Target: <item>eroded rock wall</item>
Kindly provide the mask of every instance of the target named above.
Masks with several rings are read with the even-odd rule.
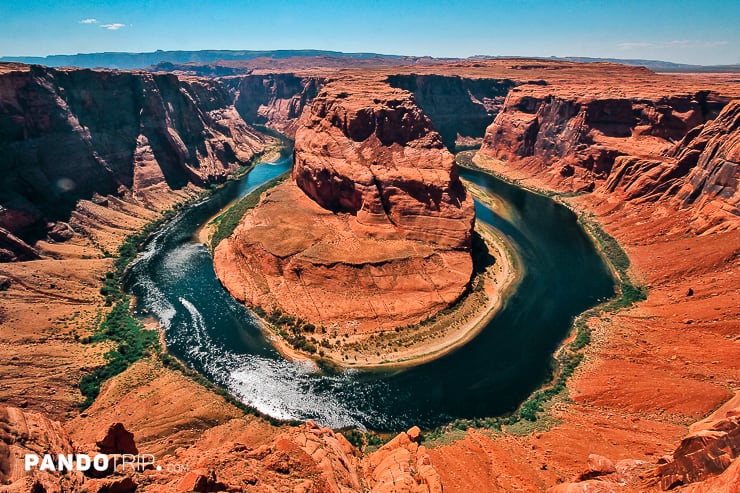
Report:
[[[695,227],[700,230],[719,225],[738,213],[738,101],[709,91],[699,91],[689,94],[638,98],[583,95],[561,88],[522,86],[511,90],[503,108],[486,132],[480,154],[543,174],[544,181],[561,189],[609,194],[628,200],[672,202],[674,206],[684,208],[694,203]]]
[[[0,204],[0,226],[31,242],[44,236],[47,221],[67,220],[79,200],[128,191],[144,195],[150,189],[158,193],[179,189],[190,183],[201,185],[223,179],[240,164],[244,164],[265,147],[265,139],[243,121],[230,101],[230,94],[218,83],[207,79],[183,78],[165,74],[54,69],[32,66],[0,74]]]
[[[479,145],[488,127],[502,108],[506,97],[510,89],[520,83],[504,78],[499,79],[471,78],[448,75],[432,75],[401,74],[388,76],[388,82],[391,86],[412,92],[419,106],[430,119],[441,136],[444,143],[451,150]]]
[[[406,238],[454,248],[469,248],[473,219],[472,202],[459,179],[452,155],[445,149],[439,134],[433,128],[431,122],[405,90],[388,90],[382,83],[371,87],[335,86],[318,97],[303,117],[296,138],[293,177],[300,188],[312,199],[326,209],[355,215],[359,223],[369,226],[392,226],[394,233]]]
[[[303,110],[316,96],[321,88],[326,82],[325,78],[319,76],[311,77],[307,76],[303,77],[290,73],[277,73],[262,75],[252,75],[222,78],[221,82],[229,89],[234,102],[234,106],[245,121],[251,124],[263,124],[291,138],[295,136],[298,120]]]

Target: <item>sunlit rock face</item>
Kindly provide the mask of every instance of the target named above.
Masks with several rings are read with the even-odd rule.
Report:
[[[475,214],[472,198],[460,182],[455,161],[409,92],[378,82],[354,80],[328,84],[303,114],[296,132],[295,157],[292,179],[267,193],[258,207],[247,214],[232,236],[219,245],[215,253],[216,272],[221,281],[238,300],[269,309],[277,308],[294,316],[341,331],[370,331],[412,324],[454,303],[465,292],[472,273],[470,246]]]

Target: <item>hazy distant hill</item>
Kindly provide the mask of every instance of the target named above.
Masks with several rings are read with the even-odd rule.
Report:
[[[448,59],[435,59],[431,57],[418,57],[369,53],[348,53],[326,50],[222,50],[168,51],[158,50],[154,52],[140,53],[111,52],[64,55],[51,55],[43,57],[10,56],[0,57],[0,62],[15,62],[53,67],[68,66],[85,68],[138,69],[154,68],[167,71],[174,70],[201,71],[208,75],[225,75],[244,72],[236,68],[252,68],[250,64],[218,63],[213,62],[246,62],[257,59],[282,60],[299,57],[324,58],[323,65],[332,66],[326,63],[326,59],[364,61],[359,65],[367,65],[367,60],[383,61],[382,66],[420,63],[437,63]],[[577,57],[524,57],[547,60],[561,60],[579,62],[610,62],[633,66],[644,66],[656,72],[740,72],[740,64],[716,66],[708,66],[684,64],[655,60]],[[502,59],[523,57],[478,55],[467,59]],[[204,66],[196,69],[180,66],[186,64],[199,64]]]
[[[398,59],[406,58],[398,55],[386,55],[370,53],[347,53],[323,50],[278,50],[268,51],[234,50],[167,51],[159,50],[154,52],[142,53],[109,52],[67,55],[52,55],[44,57],[34,57],[14,56],[0,57],[0,62],[16,62],[30,64],[37,64],[51,67],[70,66],[86,68],[130,69],[145,68],[164,62],[180,64],[187,63],[208,63],[218,61],[249,60],[261,57],[279,59],[294,57],[330,56],[357,59],[377,58]]]
[[[740,72],[740,64],[728,65],[697,65],[676,63],[658,60],[636,59],[603,58],[585,57],[526,57],[531,59],[566,61],[586,63],[605,62],[614,63],[631,66],[643,66],[655,72]],[[489,59],[501,59],[512,58],[508,56],[499,56],[477,55],[469,58],[482,60]]]
[[[616,63],[633,66],[644,66],[656,72],[740,72],[740,64],[728,65],[715,65],[711,66],[684,64],[657,60],[631,59],[600,58],[582,57],[562,57],[555,59],[579,62],[607,62]]]

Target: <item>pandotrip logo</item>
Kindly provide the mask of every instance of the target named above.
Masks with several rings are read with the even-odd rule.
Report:
[[[115,455],[97,454],[93,456],[86,454],[45,454],[41,456],[34,454],[26,454],[24,460],[24,467],[26,471],[39,470],[37,471],[58,472],[75,471],[86,472],[91,471],[104,472],[118,469],[119,465],[123,470],[130,469],[140,471],[147,469],[156,469],[160,471],[164,468],[160,465],[155,467],[155,456],[151,454],[127,454]]]

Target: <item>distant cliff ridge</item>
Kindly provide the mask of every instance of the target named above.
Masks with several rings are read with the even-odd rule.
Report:
[[[738,195],[738,175],[740,171],[738,136],[738,101],[709,91],[681,94],[637,97],[603,94],[573,94],[570,89],[523,85],[511,91],[495,121],[488,127],[480,154],[538,172],[543,179],[565,190],[606,194],[627,200],[671,202],[674,207],[692,207],[695,227],[700,232],[716,226],[725,227],[740,215],[740,199]]]
[[[292,138],[295,134],[297,121],[303,110],[315,97],[327,80],[323,77],[298,76],[291,73],[274,74],[227,77],[220,79],[223,84],[229,90],[236,109],[244,120],[253,124],[263,124]]]
[[[64,55],[51,55],[43,57],[15,56],[0,57],[0,62],[13,62],[43,65],[49,67],[69,67],[92,68],[125,69],[143,69],[163,62],[178,63],[206,63],[218,61],[247,60],[264,57],[279,59],[293,57],[304,57],[327,56],[355,59],[380,58],[404,60],[412,58],[395,55],[387,55],[371,53],[348,53],[326,50],[220,50],[168,51],[158,50],[154,52],[138,53],[110,52]]]
[[[159,73],[94,71],[5,64],[0,66],[0,224],[5,238],[16,237],[31,243],[45,236],[56,221],[65,221],[79,200],[131,191],[140,195],[149,188],[149,197],[193,183],[199,185],[223,179],[235,168],[263,149],[267,138],[250,126],[259,123],[293,138],[299,117],[328,81],[328,77],[304,71],[203,78]],[[463,62],[454,70],[419,66],[416,73],[387,72],[379,76],[393,87],[408,90],[450,150],[483,144],[481,154],[537,168],[566,189],[618,194],[629,200],[655,200],[673,195],[676,206],[686,207],[696,202],[697,226],[702,229],[737,215],[735,143],[731,137],[723,147],[723,161],[707,154],[698,161],[702,143],[685,141],[700,136],[704,140],[721,125],[728,126],[728,136],[736,133],[729,115],[708,126],[733,97],[717,91],[683,88],[660,89],[665,82],[644,68],[593,63],[579,64],[530,60]],[[607,92],[600,78],[614,75],[635,81],[628,96],[620,85]],[[261,56],[266,53],[288,57],[307,52],[197,52],[203,55]],[[552,79],[565,69],[586,74],[580,79]],[[693,171],[709,164],[717,171]],[[370,54],[354,54],[358,61]]]
[[[448,148],[453,151],[457,148],[480,145],[486,129],[502,108],[507,94],[511,88],[517,86],[518,82],[509,79],[469,78],[455,76],[410,74],[388,76],[388,83],[392,86],[407,90],[413,93],[416,101],[420,107],[431,120]]]
[[[435,58],[427,56],[422,57],[373,53],[348,53],[336,51],[303,49],[305,50],[159,50],[152,52],[106,52],[50,55],[46,56],[0,56],[0,63],[9,62],[44,65],[50,67],[106,68],[111,69],[144,69],[158,65],[160,70],[180,70],[185,64],[206,65],[214,65],[221,68],[226,68],[234,62],[245,62],[261,58],[279,60],[294,58],[329,58],[345,60],[348,67],[370,59],[385,60],[384,65],[404,65],[417,63],[421,61],[436,63],[469,60],[475,61],[498,60],[508,60],[520,58],[516,56],[498,56],[478,55],[467,58]],[[656,72],[740,72],[740,64],[704,66],[656,60],[579,57],[544,57],[530,59],[545,62],[566,61],[584,63],[596,63],[607,62],[630,66],[646,67]],[[224,73],[213,73],[212,75],[228,75]]]

